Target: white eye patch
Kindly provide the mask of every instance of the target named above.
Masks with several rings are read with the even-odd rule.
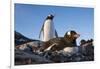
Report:
[[[51,15],[48,15],[49,18]]]
[[[68,33],[67,31],[67,35],[71,35],[71,34],[70,30]]]

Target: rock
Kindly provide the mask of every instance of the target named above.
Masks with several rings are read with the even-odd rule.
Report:
[[[47,59],[42,57],[38,55],[33,54],[35,53],[31,53],[31,54],[20,50],[16,50],[15,53],[15,65],[19,65],[21,64],[21,65],[25,64],[23,65],[27,64],[35,64],[39,63],[37,64],[46,63],[51,63],[53,61],[47,60]],[[27,60],[27,61],[26,62],[26,60]],[[29,62],[30,62],[31,63],[29,63]],[[18,64],[18,63],[19,63],[20,64]]]

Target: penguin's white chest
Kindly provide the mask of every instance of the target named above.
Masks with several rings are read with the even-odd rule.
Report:
[[[48,19],[49,20],[46,20],[44,24],[44,28],[43,28],[44,30],[44,34],[43,41],[47,41],[55,37],[55,32],[54,25],[52,20]]]

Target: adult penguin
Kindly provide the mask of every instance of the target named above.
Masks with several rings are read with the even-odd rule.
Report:
[[[57,31],[55,30],[53,21],[54,17],[51,13],[50,15],[47,16],[45,20],[43,25],[42,26],[41,31],[40,29],[39,39],[41,35],[42,32],[43,35],[43,39],[41,40],[45,42],[48,41],[53,38],[58,37]]]

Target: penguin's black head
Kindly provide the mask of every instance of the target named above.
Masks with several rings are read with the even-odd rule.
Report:
[[[73,30],[69,31],[64,35],[64,37],[65,39],[72,40],[72,41],[77,39],[80,35]]]
[[[46,19],[53,19],[54,17],[54,16],[50,14],[51,15],[48,15]]]
[[[87,42],[86,40],[82,39],[80,42],[80,46],[81,46]]]

